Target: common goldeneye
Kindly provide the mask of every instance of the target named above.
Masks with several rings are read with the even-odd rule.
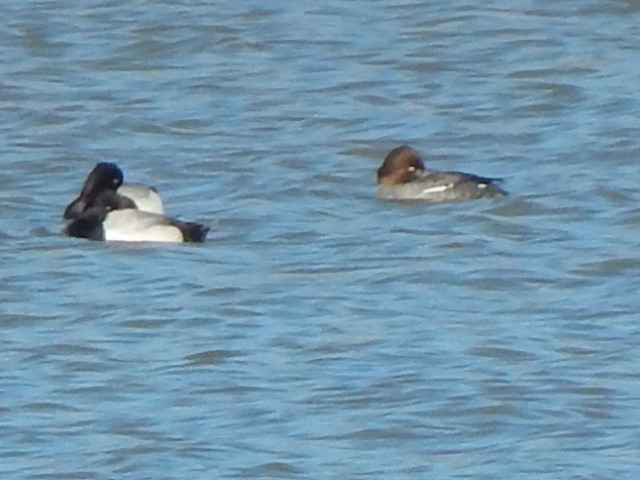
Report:
[[[401,146],[390,151],[382,165],[377,171],[377,197],[384,200],[407,201],[419,201],[434,203],[461,201],[502,196],[508,193],[496,184],[501,180],[460,172],[448,172],[426,169],[422,159],[414,149],[408,146]]]

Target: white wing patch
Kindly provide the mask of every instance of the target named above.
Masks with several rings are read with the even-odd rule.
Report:
[[[455,184],[451,183],[450,184],[433,187],[422,190],[422,194],[438,193],[449,189],[453,187],[454,185]]]

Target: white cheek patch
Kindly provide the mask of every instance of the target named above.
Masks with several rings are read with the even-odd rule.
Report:
[[[422,190],[422,194],[438,193],[449,189],[453,187],[453,183],[450,183],[450,184],[433,187]]]
[[[481,183],[476,186],[480,189],[484,189],[487,188],[488,184],[482,183]]]

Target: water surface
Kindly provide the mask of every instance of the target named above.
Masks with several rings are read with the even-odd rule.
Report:
[[[640,8],[630,1],[410,2],[375,1],[273,2],[111,2],[14,2],[1,5],[0,148],[2,189],[0,207],[0,360],[0,477],[25,479],[396,478],[522,478],[619,479],[637,476],[639,399],[638,207]],[[204,245],[123,245],[88,242],[60,236],[60,214],[97,161],[117,161],[128,180],[157,186],[171,215],[216,223]],[[433,207],[383,203],[373,198],[375,170],[388,150],[406,142],[425,154],[431,167],[503,177],[512,195],[504,199]]]

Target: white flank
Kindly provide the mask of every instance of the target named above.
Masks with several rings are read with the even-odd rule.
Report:
[[[133,209],[112,211],[108,214],[103,224],[106,241],[139,242],[156,242],[179,243],[184,241],[181,231],[175,226],[166,224],[162,216]]]
[[[182,234],[176,227],[170,226],[154,226],[140,231],[130,232],[107,230],[105,232],[105,241],[126,242],[147,242],[170,243],[180,243],[184,241]]]
[[[159,194],[152,189],[143,185],[137,184],[131,184],[125,183],[118,188],[117,193],[130,198],[135,203],[138,210],[144,211],[161,215],[164,215],[163,202]]]

